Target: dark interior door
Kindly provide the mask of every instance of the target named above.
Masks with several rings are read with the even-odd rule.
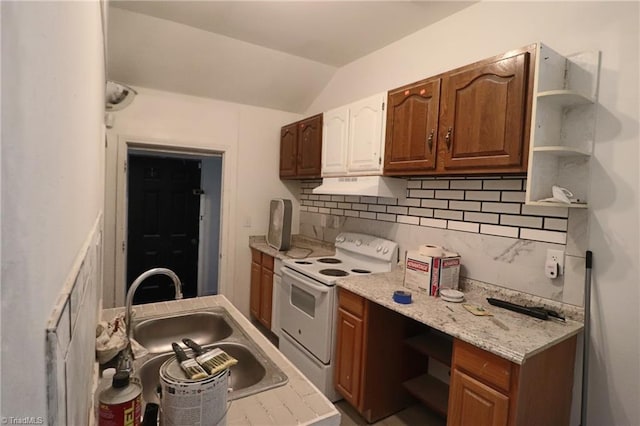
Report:
[[[194,160],[137,155],[129,155],[128,171],[128,234],[127,257],[127,290],[141,272],[156,267],[164,267],[173,270],[181,280],[184,297],[195,297],[197,293],[198,253],[200,198],[198,192],[201,182],[201,160]],[[134,303],[148,303],[158,301],[173,300],[175,293],[169,277],[157,275],[146,279],[136,292]]]

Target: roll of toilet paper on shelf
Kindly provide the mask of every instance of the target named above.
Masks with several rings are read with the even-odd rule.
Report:
[[[422,255],[433,257],[442,257],[444,256],[446,252],[444,248],[440,246],[434,245],[421,245],[418,249],[419,253]]]

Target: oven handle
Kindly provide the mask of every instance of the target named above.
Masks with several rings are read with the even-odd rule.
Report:
[[[320,284],[316,284],[308,278],[303,275],[289,269],[285,268],[284,269],[282,274],[288,276],[295,281],[290,285],[297,285],[298,288],[305,290],[302,286],[303,286],[316,291],[318,293],[329,293],[331,287],[324,285]]]

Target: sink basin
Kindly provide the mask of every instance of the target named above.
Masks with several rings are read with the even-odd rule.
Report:
[[[223,350],[231,356],[238,360],[237,364],[231,367],[230,386],[233,389],[229,396],[230,399],[237,399],[252,393],[257,389],[250,389],[260,382],[266,376],[266,369],[256,358],[248,347],[237,343],[219,343],[208,347],[211,348],[219,348]],[[145,362],[139,369],[139,373],[143,388],[143,397],[146,402],[158,402],[158,398],[156,393],[159,382],[159,370],[163,363],[168,359],[173,357],[173,353],[159,355]],[[191,355],[188,351],[187,354]]]
[[[149,350],[150,354],[135,361],[133,370],[139,375],[143,389],[143,399],[147,402],[159,402],[157,391],[159,383],[159,372],[162,365],[166,360],[174,356],[171,343],[176,342],[180,343],[183,338],[191,338],[206,349],[220,348],[239,361],[231,367],[230,386],[232,390],[229,395],[229,399],[237,399],[283,385],[289,380],[286,375],[246,333],[225,308],[215,307],[202,311],[192,312],[143,320],[134,325],[133,336],[138,342]],[[193,356],[192,352],[186,348],[187,355]]]
[[[230,325],[222,314],[207,312],[197,312],[143,321],[135,326],[133,332],[133,337],[152,354],[172,351],[171,342],[180,342],[184,338],[189,338],[204,346],[224,339],[230,336],[233,331]]]

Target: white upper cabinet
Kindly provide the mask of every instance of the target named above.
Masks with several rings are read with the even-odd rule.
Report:
[[[385,116],[385,106],[388,93],[384,92],[324,113],[322,172],[323,177],[331,176],[364,175],[381,175],[383,170],[384,144],[384,139],[386,123]]]
[[[582,208],[587,207],[588,186],[590,179],[590,162],[595,136],[595,130],[600,60],[600,51],[588,51],[566,56],[561,55],[539,42],[536,57],[536,79],[534,85],[534,96],[532,102],[532,119],[526,199],[526,205],[553,205]],[[571,204],[566,204],[554,198],[553,189],[554,185],[566,189],[571,193]]]
[[[382,161],[384,144],[383,139],[386,121],[384,115],[384,105],[386,101],[387,93],[382,93],[354,103],[350,105],[349,149],[348,162],[348,172],[368,172],[381,173],[383,168]]]
[[[347,174],[347,153],[349,122],[349,108],[345,106],[324,113],[323,122],[322,163],[322,176],[338,176]]]

